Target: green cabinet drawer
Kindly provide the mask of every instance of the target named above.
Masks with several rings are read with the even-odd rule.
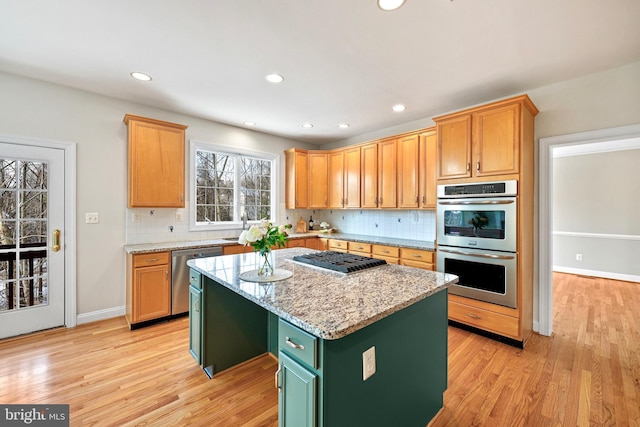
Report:
[[[317,344],[318,338],[280,319],[278,329],[278,348],[282,351],[302,362],[314,369],[318,369],[317,362]]]
[[[190,273],[189,272],[190,277],[189,280],[190,286],[192,286],[198,289],[202,289],[201,278],[201,274],[193,269],[189,269]]]

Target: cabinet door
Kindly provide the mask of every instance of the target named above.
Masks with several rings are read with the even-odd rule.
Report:
[[[160,265],[151,267],[137,268],[134,269],[133,300],[133,322],[136,323],[154,319],[170,315],[171,304],[170,297],[169,265]]]
[[[355,147],[344,150],[344,154],[344,207],[349,208],[356,208],[360,207],[360,188],[361,166],[361,152],[360,147]]]
[[[308,166],[307,162],[308,156],[306,151],[300,151],[294,149],[285,151],[286,174],[285,177],[285,204],[287,209],[304,208],[308,208]]]
[[[419,165],[419,135],[411,135],[398,140],[397,153],[398,185],[397,208],[416,208],[419,206],[418,191]]]
[[[378,207],[383,208],[396,208],[396,202],[397,190],[396,186],[397,180],[397,162],[396,139],[378,143]]]
[[[280,351],[278,356],[280,365],[278,373],[279,400],[278,423],[279,427],[316,426],[317,390],[317,375],[305,368],[294,360]]]
[[[514,104],[498,108],[494,108],[478,112],[473,114],[473,156],[475,164],[473,165],[475,177],[505,174],[515,174],[519,173],[520,143],[520,131],[519,127],[520,119],[520,104]]]
[[[374,208],[378,207],[378,195],[377,191],[378,175],[378,147],[376,143],[361,146],[361,208]]]
[[[437,137],[438,145],[437,149],[438,157],[438,179],[462,178],[471,177],[471,115],[464,115],[440,121],[437,124]]]
[[[190,336],[189,341],[189,351],[200,366],[202,364],[201,355],[201,345],[202,341],[201,339],[202,323],[201,304],[202,290],[196,288],[191,285],[189,289],[190,295],[189,324],[189,332]]]
[[[179,125],[128,115],[124,119],[128,127],[128,207],[184,207],[185,130],[186,126]]]
[[[329,170],[328,174],[329,184],[329,208],[340,208],[344,207],[344,191],[345,187],[344,178],[344,153],[343,149],[329,154]]]
[[[326,208],[328,205],[328,153],[308,153],[309,176],[308,191],[309,208]]]
[[[420,208],[431,209],[435,209],[437,200],[437,175],[436,171],[437,155],[437,137],[435,129],[434,131],[426,132],[420,135],[419,164],[419,188]]]

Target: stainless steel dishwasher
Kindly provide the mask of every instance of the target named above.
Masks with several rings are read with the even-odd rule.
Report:
[[[205,248],[192,249],[184,250],[172,251],[172,280],[171,284],[172,288],[171,313],[172,316],[187,313],[189,309],[189,267],[185,264],[190,259],[210,257],[222,255],[222,247],[207,247]]]

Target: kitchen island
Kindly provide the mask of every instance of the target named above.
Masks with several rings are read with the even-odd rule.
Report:
[[[447,287],[456,282],[457,277],[398,265],[386,265],[348,274],[332,272],[292,261],[294,256],[314,252],[308,249],[297,248],[273,251],[275,267],[293,272],[292,278],[270,283],[254,283],[241,280],[239,274],[256,268],[254,253],[191,260],[192,314],[191,350],[209,376],[267,352],[278,355],[279,425],[326,426],[380,425],[425,426],[442,406],[442,395],[447,386]]]

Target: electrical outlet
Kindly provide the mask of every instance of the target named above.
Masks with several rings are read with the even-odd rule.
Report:
[[[363,362],[363,381],[366,381],[370,377],[376,372],[375,351],[375,346],[373,346],[367,350],[362,354]]]
[[[576,260],[578,261],[582,261],[583,259],[583,255],[581,254],[576,254]]]
[[[176,222],[183,222],[184,220],[184,212],[181,210],[177,210],[175,214],[175,218]]]
[[[135,212],[133,213],[132,214],[132,223],[135,223],[140,222],[141,217],[140,214],[141,213]]]
[[[85,220],[86,224],[95,224],[99,223],[99,213],[85,213]]]

